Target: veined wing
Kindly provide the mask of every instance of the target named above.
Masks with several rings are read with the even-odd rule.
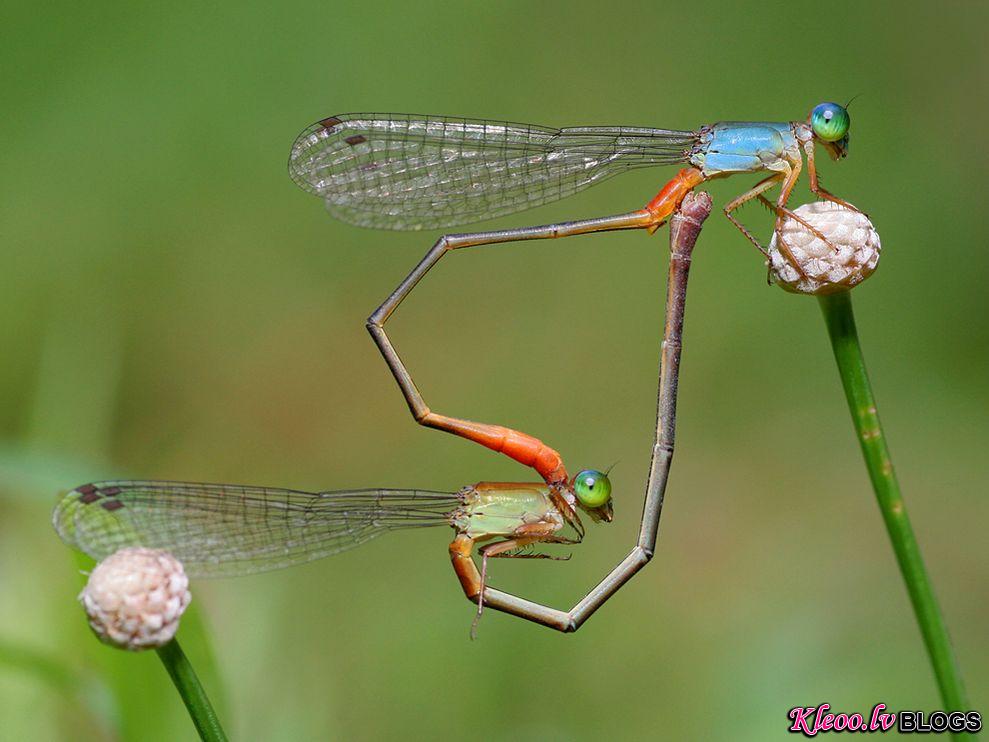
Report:
[[[412,114],[356,113],[329,117],[305,129],[294,142],[289,159],[289,174],[301,188],[323,198],[332,216],[359,226],[403,230],[448,227],[512,213],[558,200],[630,168],[686,162],[698,140],[696,132],[632,127],[583,127],[558,129],[536,125]]]
[[[231,485],[151,481],[110,481],[80,486],[66,495],[55,508],[52,525],[65,543],[99,560],[124,547],[140,546],[167,550],[182,562],[188,574],[199,577],[243,575],[302,563],[350,549],[390,530],[450,524],[450,514],[462,503],[456,494],[411,490],[380,489],[314,493],[285,489]]]

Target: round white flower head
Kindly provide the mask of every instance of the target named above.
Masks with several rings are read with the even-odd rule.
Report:
[[[827,244],[802,224],[790,217],[785,218],[781,229],[783,239],[793,256],[780,251],[775,232],[769,247],[769,264],[773,278],[781,287],[790,292],[822,295],[850,289],[871,275],[877,267],[881,249],[880,238],[867,216],[829,201],[822,201],[802,205],[795,210],[796,214],[824,235],[833,245]]]
[[[180,562],[166,551],[143,548],[124,548],[107,557],[94,568],[85,587],[79,596],[88,616],[90,626],[101,641],[122,648],[134,651],[165,645],[175,636],[179,623],[179,618],[191,601],[187,577]]]

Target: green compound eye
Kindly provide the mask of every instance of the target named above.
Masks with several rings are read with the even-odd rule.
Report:
[[[847,135],[850,124],[850,118],[846,109],[841,105],[831,102],[826,102],[820,104],[813,109],[811,116],[811,124],[814,134],[821,140],[827,142],[834,142],[842,139]]]
[[[597,508],[603,506],[610,500],[612,488],[610,481],[606,474],[595,470],[583,470],[577,474],[574,480],[574,492],[580,504],[587,508]]]

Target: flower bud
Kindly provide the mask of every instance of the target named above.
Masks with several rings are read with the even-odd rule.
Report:
[[[134,651],[165,645],[175,636],[179,623],[179,618],[191,601],[187,578],[180,562],[166,551],[143,548],[124,548],[107,557],[94,568],[85,587],[79,596],[88,616],[91,627],[101,641],[122,648]]]
[[[878,263],[881,247],[879,235],[866,215],[829,201],[821,201],[802,205],[794,212],[825,236],[830,245],[793,218],[785,217],[781,229],[782,237],[791,254],[781,251],[778,244],[779,235],[774,234],[769,247],[769,264],[773,280],[789,292],[822,295],[852,288],[872,274]]]

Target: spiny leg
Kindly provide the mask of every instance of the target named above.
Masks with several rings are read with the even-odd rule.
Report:
[[[524,550],[536,543],[544,544],[564,544],[573,545],[581,542],[566,538],[553,536],[531,541],[525,545],[517,546],[514,550],[491,552],[485,553],[485,547],[479,550],[485,558],[526,559],[544,559],[556,561],[568,561],[572,558],[572,554],[560,555],[554,555],[541,552],[529,552]],[[486,562],[482,562],[482,579],[486,580],[486,572],[485,568]]]
[[[804,150],[807,158],[809,179],[809,189],[818,197],[838,204],[855,212],[865,214],[865,213],[846,201],[830,193],[820,185],[818,175],[816,169],[814,143],[812,139],[803,143]]]
[[[793,159],[787,159],[782,164],[783,169],[761,181],[753,188],[731,201],[725,208],[725,214],[740,231],[768,258],[768,253],[762,246],[740,222],[732,216],[731,212],[753,198],[757,198],[776,214],[775,232],[777,239],[777,245],[796,266],[792,253],[782,236],[781,230],[784,216],[789,216],[803,225],[819,238],[823,240],[837,252],[837,248],[816,228],[785,207],[802,169],[802,162],[798,155]],[[774,205],[763,194],[777,182],[781,182],[780,193]],[[816,187],[816,174],[813,168],[813,149],[812,144],[807,154],[813,181]]]
[[[457,535],[448,548],[453,567],[466,597],[473,602],[478,602],[483,591],[482,578],[472,557],[472,553],[476,542],[466,534],[462,533]],[[554,543],[577,543],[573,540],[555,536],[542,539]]]
[[[785,175],[781,173],[774,173],[758,183],[751,189],[743,193],[726,204],[723,209],[725,215],[734,226],[768,259],[769,255],[767,250],[762,245],[751,233],[732,213],[741,206],[754,198],[758,197],[784,179]]]
[[[798,180],[802,167],[802,162],[799,155],[793,160],[788,161],[789,167],[784,173],[782,185],[774,209],[776,216],[774,232],[776,239],[777,249],[786,256],[789,263],[796,268],[801,277],[807,277],[800,264],[796,259],[790,247],[782,235],[783,213],[791,193]],[[771,281],[772,270],[770,266],[767,281]],[[831,242],[825,241],[834,248]]]
[[[786,207],[790,195],[799,177],[802,167],[802,161],[798,158],[790,162],[791,169],[785,177],[780,194],[775,204],[770,203],[763,195],[758,196],[776,215],[776,224],[775,231],[777,238],[777,244],[784,248],[793,265],[797,265],[792,259],[792,254],[782,235],[782,223],[785,216],[795,220],[824,242],[835,253],[839,252],[838,247],[831,242],[827,237],[808,222]],[[821,190],[818,186],[814,157],[813,142],[803,145],[807,154],[811,189],[816,195]],[[837,202],[844,204],[842,200],[831,198]]]
[[[493,558],[531,559],[545,559],[557,561],[569,561],[572,557],[571,553],[563,556],[552,555],[540,552],[530,553],[519,551],[514,553],[496,554],[489,555]]]
[[[778,183],[782,183],[780,200],[784,203],[796,180],[799,170],[791,168],[787,171],[774,173],[758,183],[752,188],[729,202],[724,208],[725,215],[762,254],[771,263],[769,253],[744,225],[731,213],[745,203],[755,198],[768,205],[777,215],[775,230],[778,248],[785,254],[792,265],[799,267],[788,245],[783,238],[780,228],[781,224],[779,212],[784,206],[770,202],[763,194]],[[771,284],[772,269],[770,265],[766,281]]]
[[[795,212],[785,207],[776,205],[764,196],[760,194],[757,198],[771,211],[778,216],[785,216],[797,222],[831,248],[834,252],[838,252],[838,247],[831,242],[826,236],[810,223],[801,217]]]
[[[798,180],[802,167],[802,161],[798,154],[795,159],[788,162],[790,166],[785,174],[775,206],[776,220],[774,231],[777,239],[777,245],[796,266],[793,254],[783,238],[782,233],[783,215],[781,211],[785,208],[791,193]]]
[[[403,393],[411,412],[419,424],[453,433],[505,454],[522,464],[533,467],[548,484],[556,485],[566,482],[568,476],[560,455],[537,438],[510,428],[441,415],[430,410],[411,376],[385,332],[384,325],[399,305],[425,275],[448,251],[461,248],[518,241],[555,238],[607,231],[631,229],[647,229],[667,219],[686,192],[683,188],[691,182],[681,175],[676,187],[668,186],[664,191],[670,190],[664,201],[657,195],[655,210],[643,209],[615,216],[518,229],[443,236],[367,321],[367,327]]]
[[[481,589],[477,603],[478,608],[471,629],[472,639],[476,630],[476,626],[483,612],[483,594],[487,579],[487,564],[490,557],[507,556],[507,553],[540,540],[540,536],[529,536],[513,538],[483,546],[479,550],[482,560],[480,575],[480,583]]]
[[[487,567],[489,558],[537,558],[560,559],[551,555],[541,554],[520,555],[511,553],[516,550],[537,543],[573,543],[571,540],[553,535],[559,525],[547,522],[526,524],[522,529],[526,535],[521,535],[483,546],[479,550],[482,560],[477,606],[477,611],[473,620],[470,633],[472,639],[476,638],[476,628],[483,613],[484,601],[484,591],[487,579]]]

